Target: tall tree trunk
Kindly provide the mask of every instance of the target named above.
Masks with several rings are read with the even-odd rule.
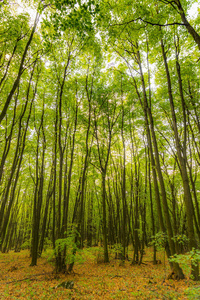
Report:
[[[31,263],[31,267],[37,265],[38,254],[39,238],[40,227],[41,217],[41,210],[43,199],[44,174],[45,155],[46,145],[46,141],[45,137],[43,119],[44,121],[44,102],[43,104],[43,110],[42,114],[41,121],[37,134],[38,136],[37,140],[36,161],[36,182],[34,196],[33,220],[32,234],[31,255],[32,259]],[[39,166],[39,152],[40,136],[42,130],[42,142],[43,148],[42,146],[41,162],[41,166]],[[39,171],[40,168],[40,173]]]
[[[15,92],[20,83],[21,75],[23,74],[24,68],[24,64],[28,51],[30,45],[32,41],[39,19],[39,13],[37,13],[31,33],[24,50],[21,60],[18,72],[17,77],[15,80],[11,90],[7,98],[2,111],[0,114],[0,123],[1,123],[5,116],[10,103]]]

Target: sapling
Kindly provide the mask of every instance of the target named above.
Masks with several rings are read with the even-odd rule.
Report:
[[[152,236],[152,240],[151,244],[155,246],[156,248],[156,250],[163,252],[163,256],[164,270],[164,278],[166,278],[166,264],[165,251],[167,240],[167,235],[163,232],[159,232],[154,236]],[[157,263],[160,263],[159,259],[158,261],[157,259]]]

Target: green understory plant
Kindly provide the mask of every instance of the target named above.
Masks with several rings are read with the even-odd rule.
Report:
[[[180,264],[183,269],[185,274],[188,276],[189,276],[191,267],[191,264],[195,266],[197,266],[199,264],[200,260],[200,250],[198,249],[194,249],[194,247],[191,251],[185,254],[175,254],[175,255],[170,257],[169,261],[171,262],[175,262]]]
[[[187,236],[184,234],[178,234],[180,235],[176,235],[172,238],[174,241],[174,242],[178,243],[180,247],[182,250],[183,251],[185,249],[187,249],[189,240]]]
[[[191,287],[187,289],[186,289],[185,293],[187,297],[188,300],[198,300],[200,298],[199,294],[200,296],[200,285],[192,287]]]
[[[82,255],[82,251],[79,246],[78,241],[76,241],[76,236],[79,235],[79,234],[76,229],[77,228],[73,228],[66,238],[57,239],[55,243],[54,255],[55,257],[58,256],[59,253],[64,253],[65,257],[65,260],[66,264],[76,263],[75,262],[81,263],[84,261]]]

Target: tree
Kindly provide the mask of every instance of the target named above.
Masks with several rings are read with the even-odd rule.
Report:
[[[194,43],[199,47],[198,18],[188,18],[188,12],[192,3],[185,0],[164,0],[148,2],[144,0],[138,2],[126,1],[59,1],[55,0],[45,1],[29,0],[36,16],[33,26],[28,12],[22,14],[13,10],[7,1],[1,2],[0,49],[0,93],[1,97],[0,128],[0,233],[1,251],[6,252],[14,248],[18,252],[22,247],[30,249],[32,259],[31,265],[37,264],[38,255],[42,255],[47,244],[52,248],[57,272],[72,272],[78,252],[86,246],[101,245],[104,263],[109,263],[110,248],[114,248],[116,255],[123,262],[128,258],[129,246],[133,245],[132,264],[141,264],[145,247],[159,236],[163,242],[168,258],[182,252],[184,247],[179,244],[179,236],[185,237],[187,251],[197,249],[200,236],[199,198],[200,176],[199,170],[200,160],[199,142],[200,138],[199,99],[199,52]],[[180,279],[185,277],[177,260],[169,260],[172,270],[171,277]],[[197,262],[192,264],[192,275],[195,280],[199,279]],[[156,247],[154,243],[154,263],[156,263]]]

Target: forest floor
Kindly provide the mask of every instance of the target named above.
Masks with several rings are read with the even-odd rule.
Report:
[[[91,248],[83,250],[78,263],[74,265],[74,273],[69,275],[64,274],[58,275],[53,272],[54,267],[47,259],[50,255],[50,250],[44,253],[42,257],[38,259],[38,265],[31,268],[30,263],[29,250],[24,250],[18,253],[11,251],[6,254],[0,254],[0,300],[21,299],[72,299],[125,299],[160,299],[164,300],[173,299],[200,299],[200,283],[194,282],[187,277],[182,281],[167,280],[167,275],[171,272],[167,263],[165,266],[163,253],[159,253],[158,257],[163,263],[153,266],[152,259],[152,253],[151,249],[147,249],[143,260],[144,264],[131,266],[130,262],[126,261],[124,266],[120,266],[120,261],[113,258],[114,254],[110,256],[110,264],[105,264],[101,263],[97,265],[98,248]],[[54,288],[64,281],[73,281],[74,285],[73,289],[66,289],[63,287]]]

